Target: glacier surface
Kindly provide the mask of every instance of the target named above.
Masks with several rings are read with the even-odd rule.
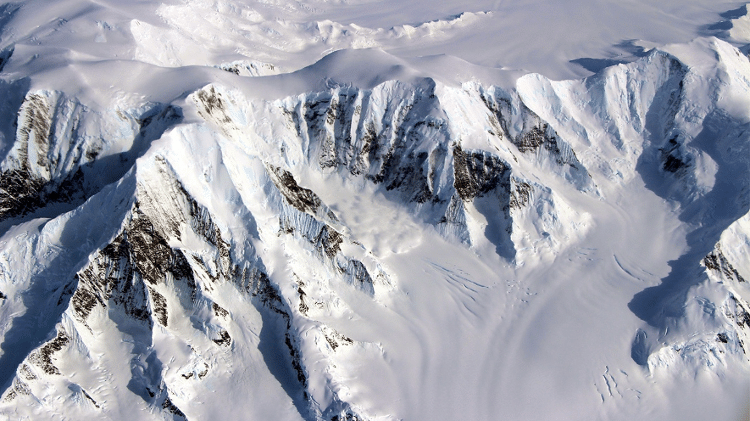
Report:
[[[630,2],[432,2],[175,0],[162,3],[139,1],[30,1],[0,4],[0,300],[0,419],[169,419],[396,420],[745,419],[750,409],[750,100],[749,19],[747,4],[698,1]]]

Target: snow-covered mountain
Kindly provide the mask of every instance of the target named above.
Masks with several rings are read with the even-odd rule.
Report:
[[[750,82],[748,10],[745,4],[666,1],[657,6],[644,3],[516,2],[432,3],[288,1],[47,1],[0,4],[0,314],[0,419],[265,419],[299,420],[746,419],[750,400]]]

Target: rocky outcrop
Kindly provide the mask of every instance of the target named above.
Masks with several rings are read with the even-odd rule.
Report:
[[[28,93],[18,113],[15,138],[12,149],[0,164],[0,220],[23,216],[53,203],[79,204],[108,184],[124,175],[149,143],[160,136],[166,129],[182,120],[181,110],[175,106],[160,104],[148,104],[141,109],[111,111],[113,116],[91,111],[87,106],[58,92],[38,91]],[[112,130],[112,138],[97,142],[98,137],[107,135]],[[102,127],[113,123],[117,126],[113,128]]]
[[[404,203],[425,222],[436,225],[440,233],[472,245],[467,224],[466,213],[478,212],[488,218],[489,228],[485,235],[506,258],[513,259],[512,231],[513,217],[523,218],[523,212],[513,213],[530,203],[532,188],[528,183],[512,184],[510,175],[520,171],[519,158],[551,170],[583,192],[596,191],[593,181],[569,144],[560,138],[552,127],[527,107],[518,95],[498,88],[469,84],[459,89],[439,87],[434,80],[428,78],[411,83],[388,81],[368,90],[337,86],[325,91],[269,102],[258,101],[248,108],[242,94],[211,84],[192,96],[200,114],[249,153],[262,155],[273,182],[291,206],[326,223],[329,228],[319,227],[303,237],[318,244],[332,231],[339,231],[338,223],[324,212],[309,189],[300,188],[291,175],[297,165],[311,164],[324,173],[336,173],[350,180],[365,180],[383,188],[387,198]],[[282,232],[315,225],[310,221],[292,221],[295,217],[282,216]],[[268,145],[257,146],[244,140],[248,131]],[[468,116],[486,120],[487,131],[482,133]],[[463,136],[488,136],[487,144],[480,148],[473,146],[483,143],[476,139],[462,140]],[[268,120],[280,122],[266,127]]]
[[[48,342],[36,351],[29,355],[28,360],[31,363],[39,367],[47,374],[56,375],[61,375],[60,371],[55,365],[53,361],[53,356],[56,352],[60,351],[69,344],[70,340],[64,331],[60,329],[54,339]],[[25,376],[28,380],[33,380],[35,376],[28,371],[28,366],[21,366],[21,372],[27,372]]]
[[[298,135],[309,148],[306,155],[323,169],[345,170],[354,175],[363,176],[375,183],[381,184],[389,191],[394,190],[399,192],[409,201],[424,203],[435,199],[435,184],[429,178],[436,159],[448,135],[445,122],[428,113],[431,109],[439,109],[439,103],[434,93],[435,83],[428,80],[421,86],[413,87],[397,82],[384,84],[383,88],[373,91],[337,88],[329,92],[323,92],[300,98],[300,102],[283,104],[281,110],[291,121]],[[426,139],[438,141],[430,145],[425,144]]]
[[[745,280],[732,265],[724,255],[721,250],[721,245],[717,244],[713,251],[704,258],[702,262],[705,267],[710,270],[715,271],[719,274],[728,279],[734,280],[738,282],[745,282]]]
[[[145,403],[176,417],[185,418],[185,413],[168,393],[169,382],[159,370],[161,363],[150,348],[156,330],[177,336],[186,322],[173,319],[173,314],[193,315],[192,330],[218,349],[231,350],[233,342],[230,313],[210,297],[211,283],[228,283],[248,295],[247,299],[261,312],[281,321],[287,327],[279,345],[288,348],[290,364],[295,371],[302,390],[306,390],[307,378],[292,324],[291,312],[275,286],[261,267],[247,262],[236,263],[232,257],[231,244],[226,241],[211,212],[189,195],[166,159],[156,156],[152,168],[137,173],[141,177],[133,203],[120,230],[109,243],[91,255],[88,262],[77,272],[67,312],[72,321],[65,326],[77,330],[73,341],[59,325],[57,337],[31,353],[18,369],[14,386],[5,393],[5,401],[12,400],[22,392],[31,394],[42,377],[22,376],[25,365],[36,365],[46,374],[68,376],[72,373],[59,370],[54,363],[54,355],[75,341],[77,347],[88,346],[101,331],[114,328],[133,343],[132,376],[127,388],[143,398]],[[203,380],[211,369],[205,364],[190,375],[180,378]],[[212,317],[199,317],[205,309],[210,309]],[[191,238],[187,244],[182,241]]]
[[[498,157],[482,151],[472,151],[464,152],[460,145],[455,145],[453,151],[454,188],[461,199],[467,202],[471,201],[476,197],[482,197],[490,192],[499,190],[503,196],[508,196],[510,185],[510,166]]]

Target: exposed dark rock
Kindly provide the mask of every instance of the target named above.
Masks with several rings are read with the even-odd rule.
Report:
[[[152,309],[152,313],[156,315],[156,318],[162,326],[167,327],[168,323],[168,318],[167,305],[165,297],[150,287],[147,288],[151,296],[153,305]]]
[[[169,271],[175,279],[180,279],[185,281],[187,285],[193,300],[196,298],[197,286],[195,282],[193,270],[182,251],[178,249],[174,249],[174,255],[169,268]]]
[[[9,388],[4,397],[2,402],[6,403],[10,402],[20,395],[31,395],[31,391],[27,384],[22,381],[16,377],[13,381],[11,388]]]
[[[97,408],[100,408],[99,404],[83,389],[81,389],[82,394]]]
[[[7,295],[6,295],[0,291],[0,299],[7,299]]]
[[[291,321],[291,316],[285,301],[283,301],[279,292],[265,273],[257,269],[253,269],[249,277],[246,289],[253,294],[251,295],[257,298],[264,307],[269,309],[280,316],[284,321],[286,328],[284,342],[289,352],[291,359],[291,364],[297,375],[297,378],[304,390],[305,399],[307,399],[307,377],[301,362],[301,356],[291,331],[292,326]]]
[[[64,303],[68,302],[70,298],[74,295],[76,290],[77,278],[76,276],[75,279],[64,286],[61,291],[57,302],[57,306],[61,306]]]
[[[423,138],[444,138],[448,136],[444,123],[425,113],[426,108],[439,108],[434,92],[434,83],[425,89],[418,88],[393,103],[389,103],[381,115],[372,115],[371,92],[345,89],[334,93],[323,93],[312,96],[299,107],[284,110],[294,125],[300,138],[316,145],[314,152],[321,169],[345,169],[353,175],[362,175],[376,183],[383,184],[386,189],[400,191],[408,201],[423,203],[433,200],[434,193],[426,175],[430,173],[428,158],[431,150],[423,150]],[[421,107],[416,106],[427,100],[435,103]],[[439,141],[433,145],[439,148]]]
[[[108,245],[97,254],[91,263],[77,274],[78,286],[71,300],[74,312],[79,320],[86,325],[86,319],[91,311],[97,304],[106,307],[111,303],[122,308],[125,314],[137,320],[150,322],[149,316],[150,312],[147,304],[145,287],[140,277],[136,276],[136,271],[131,243],[126,240],[126,233],[121,233]]]
[[[340,250],[340,245],[343,240],[341,234],[326,225],[325,225],[316,239],[315,244],[322,249],[329,258],[333,258]]]
[[[217,92],[213,86],[212,86],[207,89],[200,90],[196,95],[198,102],[202,109],[199,109],[199,114],[204,117],[207,117],[204,112],[213,117],[220,122],[225,123],[229,123],[233,120],[226,114],[226,106],[222,97],[221,93]]]
[[[291,359],[292,367],[295,371],[299,382],[303,388],[305,399],[308,399],[307,388],[307,376],[302,365],[300,352],[291,331],[292,326],[291,319],[291,312],[275,286],[264,272],[254,268],[249,275],[246,288],[255,297],[259,300],[262,305],[280,316],[284,321],[286,328],[284,342],[289,352]]]
[[[302,366],[300,353],[292,338],[291,334],[288,329],[285,335],[285,343],[289,351],[291,357],[292,365],[294,369],[297,374],[297,379],[304,389],[308,388],[307,387],[307,377],[305,372]]]
[[[291,173],[280,168],[268,165],[270,175],[276,186],[289,204],[302,212],[313,214],[320,208],[322,202],[316,194],[311,190],[299,186]]]
[[[204,369],[196,375],[194,372],[190,372],[185,374],[180,375],[186,379],[190,379],[195,377],[198,379],[202,379],[208,374],[209,368],[207,364],[203,362],[204,368]]]
[[[79,320],[84,323],[93,309],[97,305],[97,301],[104,306],[105,305],[95,293],[89,288],[85,288],[85,281],[81,281],[81,276],[79,273],[78,278],[78,283],[80,286],[74,294],[71,300],[74,312]]]
[[[280,232],[288,234],[294,234],[298,231],[299,236],[307,240],[320,255],[332,258],[340,251],[340,245],[343,241],[342,235],[328,225],[319,221],[312,216],[306,213],[298,215],[288,215],[280,217]]]
[[[75,200],[83,200],[90,194],[85,186],[85,178],[83,170],[80,166],[77,170],[69,174],[60,181],[51,181],[46,183],[44,190],[41,196],[41,200],[45,203],[52,202],[71,202]]]
[[[300,312],[304,315],[306,315],[309,310],[309,308],[305,301],[306,294],[304,290],[303,289],[304,285],[305,284],[300,281],[297,290],[299,297],[300,302],[298,308]]]
[[[182,110],[178,107],[171,105],[157,104],[138,117],[136,121],[139,125],[139,130],[138,137],[148,139],[158,137],[168,127],[183,120]],[[98,156],[99,151],[95,149],[87,152]]]
[[[44,180],[33,175],[24,168],[5,171],[0,174],[0,220],[12,217],[25,215],[43,206],[44,202],[40,194],[43,190],[46,184]]]
[[[50,105],[44,96],[37,94],[28,94],[19,113],[18,128],[16,142],[19,142],[19,159],[20,169],[29,169],[29,165],[37,166],[43,168],[48,168],[47,155],[51,130],[51,112]],[[39,153],[37,153],[37,161],[33,163],[28,162],[29,156],[30,141],[33,141]]]
[[[61,374],[59,370],[54,364],[52,360],[53,354],[61,350],[69,343],[70,339],[63,330],[58,329],[56,337],[34,352],[29,357],[29,361],[38,366],[47,374],[54,375],[59,375]]]
[[[180,184],[179,188],[182,193],[189,201],[190,225],[197,235],[204,239],[219,250],[222,259],[226,259],[230,258],[229,254],[229,243],[222,239],[221,231],[218,226],[214,223],[209,211],[204,207],[198,204]]]
[[[728,337],[726,333],[718,333],[717,336],[716,340],[719,342],[724,343],[728,343]]]
[[[485,151],[463,151],[460,145],[453,145],[453,165],[454,177],[453,184],[455,191],[439,223],[445,224],[445,228],[463,230],[462,241],[470,241],[466,226],[466,205],[471,203],[476,210],[486,218],[487,224],[484,228],[484,235],[495,245],[497,254],[504,258],[511,259],[515,257],[515,247],[511,239],[513,228],[511,214],[511,198],[512,194],[511,169],[509,165],[498,157]]]
[[[333,330],[329,332],[324,332],[324,336],[326,340],[331,347],[331,349],[335,351],[340,345],[353,345],[353,340]]]
[[[491,128],[489,133],[502,139],[506,139],[516,146],[521,153],[529,153],[545,149],[558,165],[571,167],[572,169],[579,170],[583,168],[574,151],[566,143],[563,148],[564,143],[550,126],[520,100],[514,106],[510,97],[492,96],[482,90],[479,95],[489,111],[489,121]],[[513,135],[510,131],[512,117],[516,119],[520,118],[523,124],[520,132]]]
[[[725,309],[725,315],[738,326],[741,328],[750,328],[750,313],[734,295],[730,295],[728,302],[728,306]]]
[[[724,275],[728,279],[733,279],[739,282],[745,282],[745,280],[726,258],[722,252],[719,244],[717,244],[714,250],[703,259],[704,266],[708,269],[716,271]]]
[[[670,81],[668,82],[669,98],[664,106],[665,121],[667,122],[663,128],[664,131],[662,136],[666,137],[667,135],[674,126],[674,121],[676,116],[679,111],[683,101],[684,95],[684,78],[687,73],[686,67],[676,59],[670,57]]]
[[[547,134],[550,132],[548,124],[544,122],[532,111],[521,102],[519,104],[520,113],[523,120],[523,130],[514,137],[511,135],[509,129],[511,118],[513,114],[513,106],[509,98],[495,97],[488,96],[485,92],[480,92],[480,98],[490,112],[489,122],[492,127],[490,133],[501,138],[506,138],[512,142],[518,149],[521,153],[534,152],[544,145],[547,149],[553,152],[559,153],[556,143],[556,136]]]
[[[666,155],[662,168],[666,171],[674,173],[687,165],[680,159],[672,155]]]
[[[38,378],[32,371],[30,366],[24,363],[25,364],[22,364],[18,371],[19,376],[28,381],[35,380]]]
[[[232,340],[229,334],[226,330],[222,330],[219,334],[221,336],[217,339],[212,339],[214,340],[212,341],[221,346],[229,347],[231,344]]]
[[[648,366],[648,358],[650,355],[651,351],[648,340],[648,336],[647,332],[641,329],[638,329],[635,336],[631,346],[631,358],[638,364],[645,367]]]
[[[8,403],[13,401],[17,396],[17,391],[14,389],[16,388],[12,388],[8,390],[3,399],[3,403]]]
[[[255,268],[251,270],[246,287],[247,291],[250,292],[253,297],[258,297],[262,304],[280,314],[284,314],[287,318],[289,317],[283,308],[283,302],[276,288],[271,282],[266,273]]]
[[[137,121],[140,125],[140,132],[135,136],[133,150],[120,154],[120,165],[115,170],[109,163],[103,164],[107,158],[97,161],[102,150],[100,145],[90,147],[84,151],[79,146],[77,155],[73,157],[74,167],[68,172],[55,176],[55,172],[60,170],[57,156],[49,156],[52,139],[56,137],[53,121],[62,105],[81,108],[81,104],[60,97],[52,103],[44,96],[32,93],[27,95],[19,111],[14,149],[16,154],[7,158],[4,164],[7,169],[0,174],[0,221],[7,218],[24,216],[51,203],[80,203],[100,190],[107,184],[117,179],[116,174],[124,174],[129,167],[126,163],[132,158],[136,157],[142,144],[160,136],[166,128],[182,119],[181,110],[177,107],[158,104],[142,115]],[[73,129],[61,135],[71,137],[65,140],[73,144],[77,141],[77,120],[81,115],[74,118]],[[35,162],[29,162],[31,148],[37,157]],[[101,171],[105,166],[109,176],[101,178]],[[94,176],[86,178],[87,173]]]
[[[205,363],[203,363],[204,365],[204,369],[200,372],[197,374],[198,379],[202,379],[207,375],[209,370],[209,366]]]
[[[387,190],[396,190],[401,191],[409,202],[425,203],[433,199],[434,192],[428,178],[430,168],[429,151],[415,150],[415,145],[421,145],[420,140],[429,133],[433,134],[442,130],[442,123],[422,120],[419,115],[411,115],[409,111],[414,107],[406,107],[403,112],[404,116],[391,140],[390,145],[383,155],[380,151],[386,149],[381,144],[389,141],[383,133],[376,138],[376,143],[371,143],[369,147],[369,162],[377,168],[378,162],[380,170],[374,175],[366,176],[376,183],[383,183]],[[386,126],[382,131],[386,133],[390,128]],[[440,148],[439,143],[435,148]]]
[[[353,159],[355,153],[352,136],[352,125],[354,114],[360,113],[361,109],[354,106],[356,96],[342,93],[328,101],[314,103],[305,115],[309,130],[322,141],[318,158],[321,168],[348,166]],[[321,124],[323,115],[321,112],[324,106],[325,124]],[[329,129],[333,133],[333,137],[329,133]],[[354,170],[354,165],[350,170]]]
[[[492,128],[491,134],[501,138],[509,137],[508,120],[510,117],[512,107],[510,101],[505,98],[489,97],[483,92],[479,93],[480,98],[490,112],[489,121]]]
[[[540,146],[549,141],[549,139],[546,134],[547,124],[544,124],[540,127],[533,127],[529,131],[518,136],[513,143],[518,147],[519,151],[523,153],[537,150]]]
[[[166,396],[164,401],[162,405],[162,408],[178,417],[183,417],[181,418],[187,419],[184,413],[175,405],[174,404],[169,397],[170,396]]]
[[[345,270],[347,276],[354,285],[365,289],[372,290],[373,286],[373,281],[369,273],[364,265],[359,261],[354,259],[350,259],[347,263]]]
[[[560,148],[557,134],[544,122],[530,110],[523,106],[524,111],[531,116],[526,119],[530,124],[535,124],[529,128],[525,128],[512,142],[518,148],[521,153],[534,152],[542,148],[550,153],[558,165],[568,165],[573,168],[578,168],[580,163],[575,155],[575,151],[570,150],[570,156],[564,156]]]
[[[511,192],[510,203],[510,209],[521,209],[529,203],[533,189],[531,185],[527,183],[523,182],[514,183],[514,187]]]
[[[110,303],[122,308],[125,314],[135,319],[150,322],[150,315],[154,315],[157,321],[166,327],[168,318],[167,314],[166,299],[152,287],[165,282],[167,274],[183,282],[190,294],[191,299],[195,300],[197,292],[193,271],[187,259],[181,250],[171,248],[136,202],[134,206],[131,219],[122,232],[93,258],[92,262],[77,274],[78,286],[72,298],[73,309],[79,321],[85,324],[88,316],[95,306],[100,305],[106,308]],[[153,308],[149,308],[146,291],[151,297]]]
[[[172,203],[159,205],[164,209],[150,209],[159,213],[167,211],[170,215],[159,215],[147,232],[156,231],[160,239],[156,238],[159,250],[173,255],[167,266],[161,263],[159,273],[163,272],[165,268],[174,275],[175,279],[183,281],[187,284],[191,300],[195,299],[197,292],[193,271],[184,253],[179,250],[169,248],[166,242],[168,237],[180,240],[182,235],[182,224],[188,224],[197,236],[216,248],[219,254],[218,273],[205,272],[213,281],[217,281],[222,276],[226,279],[234,278],[238,269],[232,262],[230,244],[223,239],[220,228],[215,224],[209,210],[198,203],[184,187],[164,158],[156,157],[158,171],[162,177],[165,189],[165,193],[159,193],[157,198],[150,190],[145,190],[142,199],[145,206],[165,200]],[[192,261],[202,267],[201,261],[191,256]],[[187,207],[188,215],[183,213]],[[171,209],[177,212],[170,212],[166,209]]]
[[[362,144],[360,152],[356,156],[354,165],[350,169],[350,173],[353,175],[359,175],[368,172],[368,163],[372,161],[376,158],[379,145],[378,140],[378,133],[375,126],[371,121],[365,127],[361,136],[361,140]]]
[[[482,196],[499,187],[503,190],[508,190],[510,187],[509,177],[510,173],[510,167],[498,157],[489,154],[485,152],[471,152],[467,153],[462,150],[460,145],[456,145],[453,150],[454,164],[454,186],[461,199],[468,202],[478,196]]]
[[[74,172],[69,174],[60,181],[47,181],[31,173],[25,169],[15,169],[6,171],[0,174],[0,220],[13,217],[24,216],[50,203],[79,201],[85,198],[86,194],[84,183],[84,174],[80,168]]]
[[[128,241],[131,245],[132,249],[131,254],[135,267],[146,282],[151,285],[155,285],[162,282],[167,271],[172,265],[174,253],[167,243],[166,239],[155,229],[151,221],[138,208],[140,204],[136,203],[134,212],[128,228]]]
[[[404,157],[395,158],[395,155],[389,151],[380,174],[374,180],[386,182],[386,190],[392,190],[397,189],[405,192],[410,196],[408,200],[420,203],[424,203],[430,201],[433,197],[433,193],[425,173],[425,168],[428,162],[428,152],[422,152],[416,153],[410,152]]]
[[[214,302],[213,304],[212,302],[212,308],[214,312],[215,315],[221,317],[228,317],[229,313],[229,312]]]
[[[363,421],[363,419],[357,415],[350,412],[348,412],[344,415],[335,415],[331,417],[331,421]]]

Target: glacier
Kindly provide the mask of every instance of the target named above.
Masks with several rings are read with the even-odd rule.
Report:
[[[746,42],[747,7],[717,9],[723,20],[684,39],[686,28],[629,43],[634,55],[597,58],[606,65],[592,73],[559,56],[529,67],[562,69],[547,75],[514,68],[532,62],[516,51],[507,69],[479,60],[476,51],[506,51],[475,40],[477,50],[461,51],[470,34],[488,34],[488,22],[504,22],[511,6],[478,1],[470,10],[436,19],[409,9],[415,19],[388,24],[373,14],[369,26],[353,18],[368,2],[304,2],[174,1],[163,3],[65,1],[48,8],[38,1],[0,5],[0,257],[0,419],[281,419],[285,420],[568,419],[744,419],[750,394],[750,76]],[[439,42],[453,43],[456,55],[413,55],[431,53]]]

